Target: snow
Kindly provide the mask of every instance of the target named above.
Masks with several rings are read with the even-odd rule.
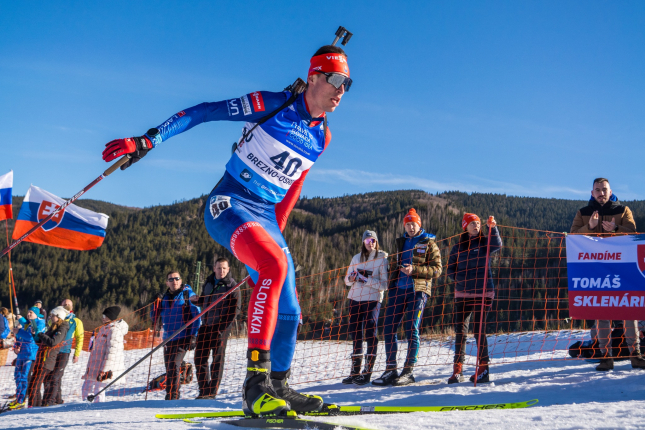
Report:
[[[446,381],[451,373],[451,339],[423,340],[421,357],[415,370],[416,384],[405,387],[346,386],[339,383],[349,369],[350,342],[313,341],[299,342],[294,361],[292,382],[298,390],[322,395],[326,401],[341,404],[420,406],[455,405],[513,402],[540,399],[537,405],[527,409],[417,413],[401,415],[369,415],[349,417],[311,418],[316,420],[373,429],[408,429],[458,427],[485,428],[642,428],[645,421],[645,370],[632,369],[629,361],[617,361],[613,372],[596,372],[593,364],[568,357],[567,346],[574,341],[585,337],[584,331],[563,331],[534,332],[488,336],[491,355],[491,383],[474,386],[470,383],[447,385]],[[87,359],[85,354],[75,370],[67,368],[65,384],[78,385],[78,393],[67,396],[65,405],[8,412],[0,418],[3,428],[21,429],[50,428],[79,428],[136,429],[156,428],[171,429],[234,428],[213,420],[205,420],[200,424],[191,424],[180,421],[155,419],[154,414],[236,409],[240,408],[239,384],[245,368],[245,339],[232,339],[227,347],[227,363],[220,398],[214,401],[194,400],[197,390],[196,383],[182,387],[182,400],[163,402],[163,392],[148,393],[148,401],[142,401],[145,395],[140,392],[147,379],[147,370],[133,373],[122,387],[108,391],[107,402],[90,404],[80,400],[80,383],[74,381]],[[8,394],[13,392],[13,367],[5,366],[0,369],[0,391]],[[472,374],[474,361],[474,340],[469,339],[465,373]],[[151,375],[163,373],[162,357],[155,353]],[[144,355],[147,350],[128,351],[127,366]],[[399,343],[399,359],[404,360],[405,343]],[[383,369],[383,362],[379,361],[376,374]],[[381,344],[379,356],[381,360],[384,349]]]

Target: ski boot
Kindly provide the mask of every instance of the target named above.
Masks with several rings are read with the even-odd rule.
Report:
[[[323,399],[319,396],[303,394],[296,391],[291,388],[288,383],[288,379],[290,375],[290,369],[281,372],[271,371],[271,381],[273,386],[279,397],[290,404],[292,410],[299,413],[306,412],[315,412],[320,411],[323,405]]]
[[[245,415],[276,415],[290,410],[290,405],[288,401],[282,399],[276,392],[269,378],[271,365],[270,358],[270,352],[257,349],[250,349],[247,353],[247,372],[243,387],[243,401],[242,408]]]
[[[356,377],[360,376],[360,369],[362,361],[362,356],[358,355],[358,356],[354,355],[353,357],[352,355],[352,366],[350,374],[351,375],[342,380],[342,384],[353,384]]]
[[[21,403],[20,403],[16,400],[15,400],[10,403],[7,406],[9,410],[16,410],[25,408],[27,406],[27,402],[26,400]]]
[[[398,378],[395,379],[392,383],[393,386],[403,386],[412,384],[416,382],[412,372],[413,368],[412,366],[406,366],[401,373]]]
[[[486,383],[490,382],[489,377],[490,376],[488,362],[482,362],[477,368],[475,374],[471,376],[469,380],[474,383],[476,379],[478,383]]]
[[[453,366],[453,372],[452,376],[448,379],[448,384],[460,383],[465,381],[465,378],[463,374],[463,363],[455,363]]]
[[[399,376],[396,368],[395,367],[391,368],[386,368],[386,371],[378,378],[372,381],[372,385],[379,386],[386,386],[391,385],[394,380]]]

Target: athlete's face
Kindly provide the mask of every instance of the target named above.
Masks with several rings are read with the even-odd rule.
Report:
[[[326,76],[322,74],[314,74],[308,77],[308,82],[309,86],[307,90],[306,97],[310,112],[313,117],[318,117],[322,116],[323,112],[333,112],[339,104],[345,92],[344,85],[337,89],[326,81]]]

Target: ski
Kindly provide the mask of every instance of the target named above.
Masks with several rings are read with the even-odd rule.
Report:
[[[434,406],[369,406],[325,404],[321,411],[304,413],[300,414],[302,416],[341,416],[371,414],[387,414],[421,412],[438,412],[492,410],[526,408],[534,405],[538,403],[538,399],[534,399],[529,401],[510,403],[501,403],[476,405]],[[244,413],[240,410],[235,410],[231,411],[191,413],[169,414],[157,414],[155,418],[162,419],[180,419],[205,418],[220,418],[245,417]]]
[[[223,423],[239,427],[254,428],[300,429],[304,429],[309,430],[313,429],[324,430],[332,430],[336,429],[345,430],[369,430],[363,428],[332,423],[328,423],[302,419],[297,417],[286,416],[288,417],[260,418],[243,418],[235,420],[230,420],[220,421]]]

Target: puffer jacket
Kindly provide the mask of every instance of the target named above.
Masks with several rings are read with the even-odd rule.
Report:
[[[187,291],[188,298],[196,295],[189,285],[185,285],[180,289],[173,293],[168,290],[162,298],[160,309],[153,306],[150,312],[151,319],[156,322],[160,316],[163,326],[163,339],[165,340],[192,318],[193,318],[201,312],[199,307],[188,301],[188,306],[184,306],[185,302],[184,297],[184,291]],[[201,324],[201,319],[200,318],[172,339],[176,340],[196,335]]]
[[[234,320],[240,312],[241,306],[241,295],[239,287],[238,289],[229,294],[221,301],[205,314],[201,317],[202,325],[207,326],[216,326],[217,331],[224,331]],[[202,288],[202,293],[195,304],[200,307],[205,308],[215,301],[219,299],[238,283],[231,277],[229,273],[224,279],[216,280],[214,272],[207,278]]]
[[[99,328],[95,336],[90,357],[88,363],[86,372],[82,379],[96,380],[100,372],[105,372],[112,371],[112,378],[109,378],[102,382],[108,382],[116,378],[125,370],[124,353],[124,336],[128,333],[129,327],[125,321],[121,319],[111,322]],[[126,378],[124,377],[118,380],[116,385],[124,383]]]
[[[46,325],[44,319],[38,318],[32,321],[28,321],[22,317],[19,321],[23,327],[19,329],[16,335],[16,341],[13,348],[21,348],[16,357],[23,360],[35,360],[37,354],[38,348],[30,329],[33,324],[36,334],[44,332],[46,328]]]
[[[602,225],[602,221],[611,222],[614,218],[617,228],[614,232],[619,233],[632,233],[636,231],[636,225],[631,211],[628,207],[621,204],[615,195],[612,195],[609,201],[601,206],[593,197],[589,200],[589,204],[578,211],[574,219],[570,232],[573,233],[611,233],[603,229]],[[593,230],[589,228],[589,220],[596,210],[599,214],[598,224]]]
[[[352,259],[345,278],[345,284],[351,288],[348,294],[347,298],[358,302],[371,301],[377,301],[381,302],[383,299],[383,292],[387,289],[388,283],[388,266],[387,259],[388,255],[386,252],[373,250],[368,257],[367,261],[361,262],[361,253],[355,255]],[[365,274],[363,279],[357,277],[354,282],[350,282],[350,275],[355,272]]]
[[[69,329],[69,323],[64,320],[56,329],[52,324],[45,332],[34,335],[34,338],[39,346],[36,359],[37,360],[44,360],[44,368],[51,371],[55,368],[56,359],[61,349],[60,344],[64,341]]]
[[[416,237],[421,236],[412,250],[412,264],[414,268],[410,276],[414,281],[414,290],[431,295],[432,279],[440,276],[442,272],[442,268],[441,257],[439,249],[435,242],[435,236],[426,232],[422,229]],[[395,240],[397,251],[395,258],[390,257],[390,267],[389,271],[390,275],[389,289],[396,288],[396,284],[400,274],[399,267],[406,241],[411,239],[407,234]]]
[[[455,297],[481,297],[484,290],[484,275],[486,272],[486,260],[488,237],[481,234],[472,239],[466,231],[460,237],[460,242],[452,247],[447,267],[447,274],[455,283]],[[491,237],[490,256],[499,251],[503,246],[497,226],[491,229]],[[486,297],[494,297],[494,290],[495,286],[492,277],[492,272],[489,263],[486,287]]]

